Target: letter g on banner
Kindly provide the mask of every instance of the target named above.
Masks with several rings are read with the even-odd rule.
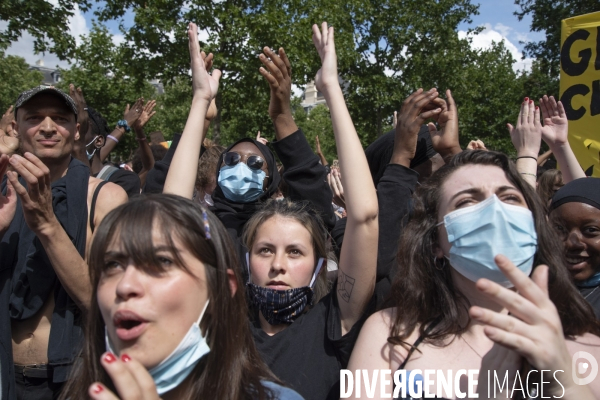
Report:
[[[578,385],[586,385],[592,382],[596,377],[598,373],[598,363],[594,356],[587,352],[583,351],[579,351],[574,354],[572,358],[572,375],[574,383]],[[591,371],[589,375],[584,378],[578,377],[582,375],[591,367]],[[589,362],[576,362],[581,359],[584,359]]]

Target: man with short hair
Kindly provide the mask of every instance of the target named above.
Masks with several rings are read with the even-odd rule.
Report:
[[[82,344],[82,316],[89,307],[92,290],[84,257],[91,242],[92,231],[109,211],[128,200],[122,188],[110,183],[100,187],[101,180],[90,177],[88,166],[71,157],[74,143],[79,137],[78,110],[70,96],[51,86],[40,86],[21,94],[15,104],[15,117],[13,128],[20,140],[20,155],[0,156],[0,175],[3,179],[0,197],[0,383],[0,399],[51,399],[57,397]],[[13,171],[6,171],[9,163]]]

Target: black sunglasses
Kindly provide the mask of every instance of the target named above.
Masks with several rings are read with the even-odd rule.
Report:
[[[261,170],[265,162],[262,157],[254,155],[248,157],[246,161],[246,165],[251,169],[256,170]],[[237,164],[241,161],[241,157],[239,153],[235,152],[228,152],[223,155],[223,161],[225,165],[229,166],[233,166]]]

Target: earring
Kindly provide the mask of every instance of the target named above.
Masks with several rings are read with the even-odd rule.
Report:
[[[444,257],[440,258],[442,259],[442,264],[440,268],[438,261],[438,258],[434,256],[434,259],[433,257],[435,267],[437,270],[442,271],[447,268],[447,259]]]

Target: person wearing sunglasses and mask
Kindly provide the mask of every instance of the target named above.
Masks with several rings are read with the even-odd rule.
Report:
[[[297,127],[292,116],[290,99],[291,91],[291,66],[283,48],[275,52],[266,46],[259,58],[264,65],[260,71],[270,85],[269,115],[274,123],[276,138],[272,145],[284,168],[283,176],[279,175],[275,156],[267,146],[252,138],[244,138],[229,146],[221,156],[215,171],[217,185],[212,195],[214,205],[210,209],[223,223],[232,237],[241,260],[245,259],[246,250],[241,238],[245,224],[261,207],[263,203],[277,194],[282,179],[286,180],[288,198],[293,201],[308,201],[330,231],[336,223],[331,202],[332,194],[326,180],[327,171],[319,162],[319,157],[315,155],[303,132]],[[190,166],[195,164],[204,151],[202,145],[208,120],[199,121],[193,114],[195,105],[193,104],[183,135],[176,135],[167,155],[149,172],[144,191],[171,193],[193,198],[195,174],[191,173]],[[203,56],[206,60],[206,67],[211,69],[213,55]]]

